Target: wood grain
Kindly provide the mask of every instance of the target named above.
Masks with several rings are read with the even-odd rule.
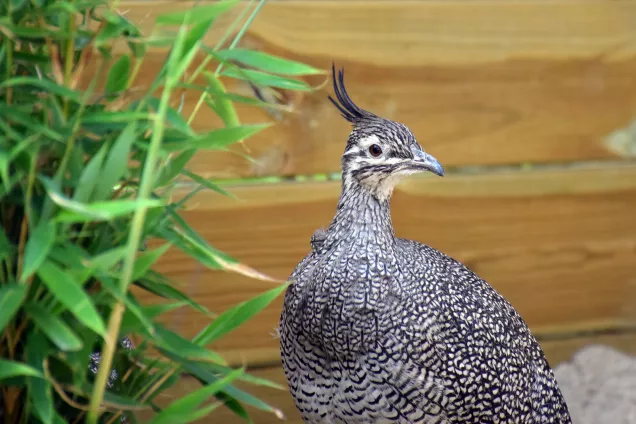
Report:
[[[456,175],[443,178],[423,176],[410,178],[400,185],[393,199],[392,212],[396,235],[424,242],[462,261],[490,283],[516,307],[534,331],[543,332],[566,328],[606,327],[636,320],[636,227],[633,220],[636,207],[636,165],[622,166]],[[210,193],[201,194],[193,199],[182,216],[212,244],[250,266],[279,279],[286,279],[296,264],[309,251],[309,239],[314,230],[328,224],[333,216],[340,188],[338,182],[273,184],[262,186],[239,186],[229,189],[239,197],[238,201]],[[271,287],[271,283],[253,280],[231,273],[208,270],[179,252],[170,250],[156,268],[182,283],[182,289],[215,312],[220,312]],[[278,322],[282,297],[248,323],[213,346],[234,363],[269,364],[278,360],[278,342],[273,335]],[[209,319],[184,308],[165,316],[165,322],[187,336],[192,336],[209,323]]]
[[[636,354],[636,335],[632,333],[616,335],[578,338],[570,340],[548,342],[542,344],[549,361],[553,366],[570,359],[575,352],[586,345],[595,344],[603,344],[614,348],[626,353]],[[286,418],[284,423],[293,424],[303,424],[289,392],[266,388],[242,385],[243,389],[282,410]],[[177,385],[158,399],[159,406],[165,406],[178,397],[191,392],[200,385],[191,377],[184,376]],[[217,422],[227,424],[244,423],[225,408],[220,408],[207,418],[196,422],[202,423],[209,422]],[[285,378],[281,367],[274,367],[251,371],[256,375],[276,382],[286,387]],[[248,407],[248,411],[255,424],[273,424],[282,422],[271,414],[256,410]],[[138,416],[146,421],[152,415],[144,413]]]
[[[615,145],[607,137],[628,126],[636,114],[636,63],[636,1],[609,2],[602,0],[575,2],[560,0],[552,2],[496,1],[421,2],[386,0],[369,2],[349,1],[289,1],[268,2],[245,35],[242,45],[302,61],[327,70],[333,61],[346,68],[349,92],[359,105],[383,116],[406,123],[426,149],[448,166],[508,164],[527,162],[557,162],[632,157],[636,148]],[[284,102],[295,110],[278,118],[253,107],[239,107],[242,122],[260,122],[277,119],[279,124],[248,140],[255,163],[246,162],[234,148],[233,153],[203,152],[191,161],[193,171],[217,177],[308,174],[338,171],[340,156],[350,128],[328,101],[329,85],[311,94],[280,91]],[[121,8],[148,33],[156,14],[184,9],[190,2],[154,2],[151,9],[146,2],[123,2]],[[149,57],[137,83],[148,84],[164,60],[163,52]],[[220,124],[210,110],[198,115],[193,124],[199,129],[211,129]],[[206,40],[212,44],[240,9],[225,16]],[[246,84],[230,84],[231,91],[254,96]],[[192,111],[198,97],[186,94],[184,112]],[[314,87],[322,83],[325,77],[306,78]]]

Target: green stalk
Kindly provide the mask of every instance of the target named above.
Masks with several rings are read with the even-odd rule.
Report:
[[[111,313],[104,345],[101,354],[100,366],[94,385],[87,418],[87,424],[96,424],[100,414],[99,407],[102,402],[114,354],[125,306],[122,302],[117,301]],[[164,125],[169,105],[171,92],[179,80],[168,75],[160,101],[159,107],[154,121],[152,137],[145,162],[137,198],[146,199],[151,194],[154,182],[155,165],[157,161],[164,132]],[[126,254],[122,268],[119,286],[122,294],[126,293],[132,277],[136,254],[141,238],[146,212],[146,207],[135,209],[132,219]],[[185,33],[185,28],[181,27],[175,47],[175,57],[180,57]]]
[[[70,86],[72,75],[72,71],[74,59],[74,48],[75,50],[74,38],[71,36],[67,44],[65,60],[64,79],[65,85]],[[68,27],[69,34],[74,34],[75,30],[75,25],[74,16],[70,14],[69,18]],[[66,119],[68,119],[69,109],[69,102],[68,98],[64,98],[64,114]]]
[[[238,43],[244,34],[247,29],[251,24],[262,7],[267,0],[260,0],[258,5],[254,9],[243,26],[241,28],[234,39],[228,49],[233,49]],[[206,98],[210,94],[206,91],[204,91],[199,98],[187,122],[189,126],[195,117]],[[214,73],[217,77],[221,70],[223,64],[221,62]],[[215,45],[215,50],[221,45],[218,42],[216,47]],[[232,27],[225,34],[229,34]],[[249,8],[247,7],[243,10],[245,11]],[[194,76],[191,79],[192,82],[194,80]]]
[[[250,8],[252,4],[255,0],[249,0],[249,2],[237,17],[228,28],[225,32],[221,38],[216,44],[212,50],[217,51],[220,47],[227,39],[234,30],[236,26],[240,23]],[[193,73],[189,79],[187,84],[192,84],[194,81],[206,67],[212,59],[212,55],[207,55],[202,62]]]
[[[75,115],[76,117],[72,128],[72,132],[67,142],[65,150],[53,180],[56,183],[61,183],[65,173],[67,165],[81,126],[81,117],[86,109],[86,105],[92,94],[103,69],[103,67],[98,67],[95,75],[86,91],[79,108]],[[44,204],[41,219],[48,220],[53,211],[54,204],[51,198],[47,197]]]
[[[253,21],[260,10],[267,0],[260,0],[258,5],[257,5],[252,13],[249,17],[246,22],[239,31],[233,41],[229,47],[230,50],[236,47],[236,46],[243,36],[246,31],[248,27],[250,27]],[[223,63],[219,63],[214,75],[218,76],[222,68]]]

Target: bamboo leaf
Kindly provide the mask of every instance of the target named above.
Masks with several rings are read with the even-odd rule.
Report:
[[[130,71],[130,57],[127,55],[123,55],[112,66],[107,78],[106,87],[105,85],[106,92],[111,93],[126,90]]]
[[[95,202],[73,210],[66,210],[62,211],[57,215],[56,220],[60,222],[83,222],[109,220],[130,214],[140,208],[152,208],[162,206],[162,202],[158,199],[145,199],[141,200],[122,200],[103,202]]]
[[[156,333],[155,327],[150,318],[148,318],[134,297],[132,293],[128,292],[129,293],[122,294],[120,289],[114,280],[107,277],[103,277],[99,279],[104,286],[116,299],[125,304],[126,310],[131,312],[135,316],[137,320],[146,331],[149,336],[154,338]]]
[[[164,186],[170,183],[181,172],[182,172],[189,161],[194,155],[197,151],[197,149],[189,149],[180,153],[175,157],[170,160],[163,168],[161,172],[161,176],[158,181],[157,186],[160,187]]]
[[[136,260],[134,264],[132,280],[136,280],[145,276],[145,275],[153,264],[169,249],[171,243],[167,243],[162,246],[156,249],[152,250],[140,255]]]
[[[82,348],[83,344],[81,339],[57,316],[52,314],[41,306],[35,303],[29,303],[25,305],[25,310],[34,322],[42,331],[57,347],[63,351],[76,351]]]
[[[223,189],[219,186],[204,178],[192,172],[184,169],[181,173],[204,187],[212,190],[222,195],[230,197],[234,199],[238,199],[235,195]]]
[[[198,311],[207,315],[209,312],[206,308],[167,282],[161,281],[164,277],[159,274],[151,272],[150,275],[142,279],[135,281],[133,284],[142,288],[145,290],[162,298],[168,299],[185,301],[192,307]]]
[[[72,276],[65,272],[52,262],[47,260],[38,269],[37,274],[61,304],[67,307],[80,322],[101,336],[105,336],[105,326],[90,298],[79,283],[74,280]]]
[[[4,359],[0,359],[0,380],[18,376],[26,376],[44,378],[43,374],[37,370],[30,366],[19,362]]]
[[[258,86],[266,86],[298,91],[311,91],[312,89],[306,82],[274,75],[259,71],[247,69],[226,68],[221,73],[221,75],[251,82]]]
[[[54,222],[40,221],[36,227],[30,235],[25,248],[24,259],[24,264],[21,276],[19,281],[23,282],[30,277],[46,258],[50,251],[55,241],[56,231],[56,227]]]
[[[30,377],[28,383],[29,391],[29,395],[33,403],[34,410],[40,419],[44,424],[52,424],[54,421],[54,412],[53,405],[52,388],[49,382],[43,379]],[[43,363],[48,353],[49,346],[48,342],[42,333],[38,332],[29,333],[27,343],[27,356],[29,365],[41,372],[43,371]]]
[[[231,385],[223,388],[223,394],[243,403],[254,407],[274,414],[280,419],[284,418],[282,411],[276,409],[259,399]],[[209,384],[213,384],[220,379],[216,372],[212,372],[206,364],[196,363],[179,357],[169,352],[162,351],[166,356],[182,364],[183,368],[201,380]],[[245,417],[243,409],[241,405],[235,403],[231,409],[236,413]],[[227,402],[226,406],[231,407]]]
[[[158,16],[155,22],[158,24],[169,25],[195,24],[204,21],[212,20],[228,10],[236,4],[239,0],[222,0],[212,4],[201,6],[196,6],[188,10],[162,14]]]
[[[206,345],[229,333],[250,319],[265,308],[287,288],[287,284],[283,284],[241,303],[219,315],[214,321],[200,332],[192,341],[200,345]]]
[[[195,148],[196,149],[222,149],[228,146],[251,136],[271,126],[271,123],[263,124],[251,124],[214,130],[196,137],[186,138],[181,141],[165,142],[161,147],[167,151],[175,151]]]
[[[226,127],[235,127],[241,125],[236,111],[232,102],[228,96],[219,96],[214,99],[215,110],[224,122]],[[215,74],[208,72],[204,72],[207,81],[211,88],[219,92],[226,94],[226,91],[224,86],[220,80]]]
[[[196,408],[210,397],[216,394],[224,389],[232,382],[243,374],[244,369],[236,369],[231,372],[222,378],[212,383],[200,388],[173,402],[165,408],[151,420],[149,424],[165,424],[177,422],[190,422],[190,420],[183,421],[183,417],[193,413]]]
[[[191,360],[198,360],[209,361],[218,364],[225,365],[225,360],[218,354],[212,351],[190,341],[178,334],[169,330],[160,324],[155,324],[156,335],[157,337],[153,340],[156,345],[181,357]]]
[[[123,245],[125,246],[114,247],[87,260],[84,263],[86,267],[92,270],[100,270],[108,273],[111,269],[113,267],[122,260],[125,255],[127,251],[127,246]]]
[[[100,179],[100,173],[107,150],[107,144],[105,143],[86,165],[79,180],[72,199],[78,202],[86,202],[91,201],[94,188],[97,183]]]
[[[27,291],[27,285],[23,284],[10,283],[0,287],[0,331],[4,330],[6,324],[10,321],[21,306]]]
[[[11,120],[24,126],[30,129],[31,131],[39,133],[56,141],[65,141],[65,136],[44,125],[30,116],[29,114],[24,112],[18,108],[10,106],[0,102],[0,115],[4,121]]]
[[[145,306],[140,307],[140,311],[146,320],[150,321],[159,316],[165,313],[189,304],[182,300],[181,302]],[[137,314],[127,309],[124,313],[121,326],[121,332],[124,333],[137,332],[144,326]],[[150,331],[148,331],[149,335]]]
[[[167,240],[171,241],[174,245],[195,258],[207,266],[213,269],[222,269],[238,273],[249,277],[266,281],[280,282],[250,267],[239,262],[225,254],[213,248],[198,236],[185,221],[182,220],[176,213],[172,212],[173,219],[180,220],[179,224],[182,226],[183,230],[175,228],[167,229],[163,229],[160,234]]]
[[[261,51],[250,50],[245,48],[234,48],[217,51],[217,55],[225,60],[232,60],[263,71],[272,73],[288,75],[306,75],[325,74],[326,72],[303,63],[274,56]]]
[[[99,180],[94,189],[94,200],[103,200],[110,197],[113,189],[125,174],[128,168],[130,152],[136,136],[136,122],[131,122],[124,130],[115,141],[112,146],[102,169]]]
[[[15,77],[1,83],[0,84],[0,89],[19,86],[31,86],[34,88],[39,88],[42,93],[50,93],[65,97],[78,103],[81,101],[81,94],[65,86],[60,85],[53,81],[45,78],[42,79],[34,77],[28,77]]]
[[[11,254],[12,250],[13,250],[12,245],[7,238],[5,234],[3,229],[0,226],[0,261],[4,260],[7,257]]]

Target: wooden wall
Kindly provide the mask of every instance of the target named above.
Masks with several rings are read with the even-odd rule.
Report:
[[[509,1],[505,0],[437,1],[269,0],[246,35],[242,44],[328,69],[333,61],[346,68],[348,92],[360,106],[409,125],[422,145],[450,170],[445,178],[417,176],[402,183],[393,198],[393,219],[397,235],[425,242],[465,262],[513,303],[540,339],[553,365],[567,359],[575,350],[588,343],[606,343],[626,351],[636,351],[636,123],[636,1]],[[332,219],[340,187],[338,181],[290,181],[271,185],[239,185],[228,188],[241,199],[237,201],[211,193],[200,194],[183,215],[212,244],[264,273],[284,280],[309,249],[309,235]],[[248,141],[255,164],[234,153],[202,153],[193,160],[192,170],[219,178],[328,173],[337,171],[349,127],[327,100],[329,85],[314,93],[278,93],[295,112],[276,116],[254,108],[239,108],[243,122],[277,121],[276,125]],[[223,310],[270,287],[269,283],[209,270],[172,250],[157,267],[182,283],[185,290],[213,311]],[[281,298],[249,324],[213,346],[233,363],[247,362],[257,373],[284,383],[275,333],[281,304]],[[146,29],[157,13],[185,8],[187,2],[123,2],[119,8]],[[200,316],[181,309],[167,317],[167,323],[190,337],[208,323]],[[281,407],[290,421],[301,423],[288,393],[258,388],[251,391]],[[147,62],[140,81],[149,82],[165,54],[157,51]],[[194,122],[197,128],[211,128],[219,124],[213,116],[201,113]],[[275,417],[254,412],[255,423],[277,422]],[[229,424],[239,421],[222,411],[214,418]],[[252,96],[248,86],[231,85],[231,91]],[[191,110],[197,98],[186,95],[185,110]],[[324,76],[306,78],[313,85],[324,83]],[[186,379],[177,390],[187,392],[193,383]],[[219,25],[234,18],[230,13]]]

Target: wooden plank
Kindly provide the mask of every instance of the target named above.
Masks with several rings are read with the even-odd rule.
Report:
[[[636,336],[632,333],[607,336],[578,338],[564,341],[555,341],[542,343],[548,359],[553,366],[570,359],[574,353],[586,345],[595,344],[601,344],[612,347],[626,353],[636,354]],[[285,423],[294,424],[303,424],[299,414],[288,391],[281,391],[269,388],[240,385],[243,389],[272,405],[282,410],[286,418]],[[199,386],[193,378],[184,376],[176,386],[158,399],[158,404],[164,406],[177,397],[191,392]],[[220,408],[207,418],[196,422],[216,422],[228,424],[238,424],[243,422],[225,408]],[[284,373],[280,367],[269,368],[251,371],[255,375],[277,382],[286,388]],[[271,414],[256,410],[252,408],[247,408],[255,424],[275,424],[281,422]],[[145,422],[150,418],[151,414],[145,413],[138,416]]]
[[[542,170],[449,176],[444,178],[421,176],[405,180],[394,195],[392,212],[396,235],[427,243],[462,261],[488,281],[514,305],[535,331],[609,326],[636,319],[636,228],[633,223],[636,206],[636,165],[580,168],[565,170]],[[183,217],[215,246],[260,271],[280,279],[286,279],[296,264],[309,251],[309,238],[316,228],[328,225],[333,216],[340,188],[338,182],[287,183],[229,188],[241,199],[237,201],[211,193],[200,194],[191,201]],[[271,287],[270,283],[252,280],[235,274],[208,270],[178,251],[170,250],[156,268],[182,283],[182,289],[215,312],[220,312]],[[256,364],[270,363],[278,359],[278,342],[273,335],[278,322],[282,299],[280,298],[247,325],[214,345],[229,361]],[[165,317],[165,323],[191,337],[210,322],[203,315],[181,308]]]
[[[525,162],[558,162],[634,156],[636,149],[611,142],[612,133],[630,125],[636,109],[636,29],[631,23],[636,20],[636,1],[609,2],[604,0],[536,2],[497,0],[423,2],[384,0],[361,4],[356,1],[288,1],[267,3],[243,39],[242,45],[299,60],[329,70],[332,62],[346,67],[349,92],[357,103],[373,112],[408,124],[424,146],[447,166],[507,164]],[[340,155],[350,128],[326,98],[331,91],[329,84],[313,94],[281,92],[283,101],[295,111],[276,118],[254,107],[238,108],[243,122],[260,122],[280,118],[278,125],[252,138],[248,143],[256,163],[250,163],[234,153],[202,153],[192,160],[192,170],[216,177],[307,174],[338,171]],[[147,32],[156,14],[184,9],[190,2],[154,2],[150,9],[147,2],[122,2],[121,9]],[[138,83],[148,84],[164,60],[163,54],[150,55]],[[212,45],[238,12],[239,8],[221,19],[206,41]],[[197,129],[211,129],[220,122],[207,110],[193,121]],[[232,91],[248,95],[255,95],[244,83],[229,86]],[[184,112],[191,111],[199,98],[186,94]],[[313,77],[305,79],[316,87],[324,81],[324,77]]]

